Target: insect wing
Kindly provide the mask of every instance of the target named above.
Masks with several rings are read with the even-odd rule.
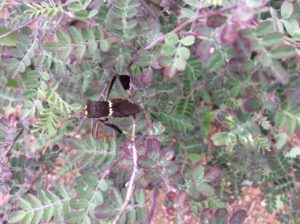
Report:
[[[124,89],[125,90],[129,90],[130,86],[130,84],[131,80],[129,75],[121,75],[120,74],[119,79]]]
[[[90,118],[98,118],[105,117],[109,115],[109,103],[106,101],[96,101],[88,100],[87,105],[87,117]]]
[[[141,109],[138,105],[131,102],[127,100],[123,99],[113,99],[112,101],[111,99],[112,107],[112,112],[113,110],[112,116],[115,117],[124,117],[128,116],[133,115],[139,112]]]

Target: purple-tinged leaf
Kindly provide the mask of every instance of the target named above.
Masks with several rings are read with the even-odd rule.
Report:
[[[4,182],[7,181],[9,181],[13,176],[13,175],[12,171],[8,168],[5,169],[5,167],[2,171],[2,177]]]
[[[146,68],[140,75],[140,80],[142,84],[146,86],[150,86],[152,82],[153,78],[153,72],[152,68]]]
[[[223,15],[219,13],[208,13],[206,19],[206,25],[210,28],[216,29],[215,28],[219,27],[225,23],[227,19],[227,16]]]
[[[146,156],[140,156],[138,161],[138,165],[142,168],[147,169],[151,169],[155,167],[156,167],[156,165],[155,161],[154,161],[148,157]]]
[[[211,182],[217,182],[222,176],[222,172],[220,168],[215,166],[213,167],[209,167],[205,173],[205,177],[206,181],[210,183]]]
[[[165,197],[167,197],[165,198],[171,202],[171,203],[175,203],[176,199],[176,195],[177,197],[176,192],[172,191],[171,191],[167,193]]]
[[[125,157],[125,158],[119,161],[117,165],[119,169],[121,169],[123,171],[127,171],[131,169],[132,169],[133,165],[133,162],[131,157]]]
[[[122,144],[122,150],[123,150],[125,154],[130,155],[132,154],[132,142],[128,140],[126,141]]]
[[[110,198],[112,202],[113,202],[116,207],[121,207],[123,203],[123,199],[120,192],[115,188],[112,188],[110,192]]]
[[[247,212],[244,210],[239,210],[233,214],[231,218],[229,223],[232,224],[242,224],[245,219],[247,216]]]
[[[293,5],[292,3],[288,1],[284,1],[281,5],[281,15],[284,19],[288,19],[292,16],[293,12],[294,8],[293,10]]]
[[[164,174],[168,176],[169,177],[171,177],[177,173],[179,173],[180,169],[180,167],[177,163],[173,162],[172,162],[168,164],[164,167]]]
[[[187,65],[187,64],[186,60],[183,59],[179,57],[177,57],[174,59],[174,63],[173,65],[177,71],[184,71]]]
[[[243,5],[239,7],[235,10],[235,11],[232,17],[232,20],[236,23],[243,28],[249,28],[253,26],[249,24],[251,22],[255,16],[255,11],[253,9]]]
[[[113,216],[114,214],[114,208],[112,206],[105,204],[101,204],[103,205],[96,206],[94,210],[94,215],[96,218],[100,220],[107,219]]]
[[[233,48],[238,52],[236,53],[243,53],[245,55],[250,56],[253,46],[251,45],[253,45],[250,39],[246,37],[241,33],[239,33],[238,38],[233,44]]]
[[[273,60],[271,66],[272,73],[276,80],[281,83],[283,84],[287,84],[289,82],[290,78],[289,74],[288,73],[284,67],[283,69],[283,67],[280,62],[279,62],[275,60]]]
[[[242,57],[233,57],[235,58],[231,58],[228,63],[228,68],[230,72],[241,73],[243,73],[249,71],[251,69],[250,65],[251,65],[249,61]]]
[[[226,209],[227,208],[218,208],[215,212],[214,217],[215,215],[215,220],[214,224],[227,224],[228,222],[228,213]]]
[[[213,214],[213,210],[210,208],[204,208],[206,209],[202,209],[200,213],[200,219],[203,223],[207,222],[208,223],[213,223],[214,218]]]
[[[282,45],[280,46],[279,46],[275,48],[270,51],[272,58],[279,59],[283,58],[283,59],[291,57],[295,55],[295,51],[294,47],[287,45]]]
[[[177,71],[175,67],[171,66],[172,67],[168,67],[164,68],[164,72],[163,73],[165,77],[171,78],[175,77]]]
[[[270,0],[246,0],[246,4],[248,7],[255,8],[260,8],[265,6],[269,1]]]
[[[175,208],[183,207],[186,205],[184,204],[188,202],[187,197],[188,199],[187,192],[184,190],[180,190],[177,194],[175,198],[175,202],[174,206]]]
[[[163,149],[160,155],[159,161],[163,164],[168,162],[172,160],[173,159],[175,155],[175,151],[172,149],[170,148],[166,149],[165,147],[164,151]]]
[[[264,108],[265,108],[271,111],[278,111],[280,109],[281,105],[281,103],[279,99],[275,96],[274,92],[273,92],[269,94],[268,94],[266,98],[266,99],[263,104]]]
[[[264,45],[267,46],[273,46],[278,44],[282,42],[284,37],[285,36],[281,33],[277,32],[272,32],[267,34],[262,37],[263,38],[262,40]]]
[[[212,56],[208,61],[207,66],[211,71],[215,71],[219,69],[222,65],[224,65],[225,62],[223,56],[220,52],[215,52]]]
[[[215,50],[215,45],[210,41],[205,40],[201,41],[197,47],[196,51],[196,55],[204,62],[206,62],[210,59],[213,54]]]
[[[254,82],[269,82],[271,80],[270,77],[269,77],[267,72],[260,70],[255,71],[253,74],[252,72],[251,80]]]
[[[159,64],[164,67],[167,67],[172,65],[173,59],[172,57],[162,56],[161,55],[158,59]],[[161,68],[160,66],[159,68]]]
[[[222,44],[229,45],[233,43],[238,38],[238,34],[237,25],[233,23],[229,23],[227,24],[222,26],[219,33],[219,39]]]
[[[159,151],[161,150],[160,145],[160,143],[157,138],[148,138],[146,141],[146,148],[148,152],[155,151]]]
[[[249,97],[243,100],[242,104],[243,108],[246,112],[255,112],[259,111],[262,105],[261,104],[261,100],[253,96]]]

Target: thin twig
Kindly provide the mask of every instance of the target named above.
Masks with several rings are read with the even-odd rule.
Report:
[[[31,21],[16,28],[11,30],[4,34],[0,36],[0,40],[6,37],[19,30],[26,27],[27,26],[35,22],[37,20],[32,20],[34,21]]]
[[[144,1],[145,0],[141,0],[140,2],[141,4],[153,18],[157,20],[159,19],[158,15],[153,11],[155,10],[151,10],[153,9],[147,5]]]
[[[100,28],[102,29],[102,31],[109,37],[114,41],[121,45],[128,47],[133,50],[136,51],[137,49],[129,44],[124,42],[124,41],[118,38],[108,31],[106,30],[104,26]]]
[[[100,179],[104,179],[107,175],[109,175],[116,164],[127,156],[125,154],[124,155],[123,153],[122,155],[107,167],[99,176]]]
[[[15,137],[13,140],[13,141],[9,147],[7,149],[2,155],[1,158],[1,163],[10,151],[11,151],[19,137],[20,137],[24,130],[24,129],[23,127]]]
[[[151,200],[151,207],[148,220],[147,219],[147,224],[153,224],[153,219],[156,207],[156,203],[157,197],[159,193],[160,181],[155,184]]]
[[[171,31],[159,37],[152,42],[148,45],[146,47],[142,48],[136,53],[132,56],[130,64],[129,68],[135,61],[136,61],[140,54],[143,50],[149,50],[153,48],[164,40],[169,34],[173,34],[177,33],[192,23],[201,18],[205,18],[207,13],[205,10],[203,13],[198,13],[193,16],[190,18],[184,21],[176,27]],[[236,7],[236,5],[228,5],[230,6],[218,10],[218,12],[223,12],[232,9]]]
[[[131,139],[132,143],[133,164],[133,170],[130,179],[126,195],[124,202],[121,207],[118,213],[112,223],[113,224],[117,224],[120,218],[125,211],[128,204],[133,193],[134,187],[134,180],[138,169],[137,162],[137,151],[135,143],[136,127],[136,123],[135,118],[132,118],[132,135]]]

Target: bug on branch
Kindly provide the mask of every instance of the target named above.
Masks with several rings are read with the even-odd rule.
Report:
[[[88,100],[87,102],[85,114],[88,118],[97,118],[105,125],[114,129],[120,133],[124,133],[119,127],[115,125],[110,123],[106,123],[107,119],[111,117],[126,117],[133,116],[138,113],[141,109],[141,107],[134,103],[126,99],[118,98],[110,100],[107,100],[109,96],[116,79],[119,79],[125,91],[130,89],[130,76],[126,75],[120,75],[118,76],[114,76],[108,88],[107,96],[105,101],[100,101],[102,100],[96,101]]]

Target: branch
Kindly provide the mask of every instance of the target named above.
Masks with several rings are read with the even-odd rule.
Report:
[[[136,51],[137,49],[130,45],[131,44],[126,43],[122,40],[118,38],[105,29],[105,28],[103,25],[101,28],[104,33],[114,41],[121,45],[128,47],[133,50]]]
[[[13,141],[9,147],[7,149],[2,155],[1,157],[1,161],[3,161],[3,160],[10,151],[11,151],[19,137],[20,137],[24,130],[24,129],[23,127],[15,137],[13,140]]]
[[[135,118],[132,118],[132,135],[131,139],[132,143],[133,164],[133,170],[130,179],[128,189],[127,191],[125,200],[120,210],[115,218],[112,223],[113,224],[117,224],[120,218],[125,211],[126,208],[128,204],[133,193],[134,187],[134,181],[137,171],[138,168],[137,163],[137,151],[135,143],[136,125]]]
[[[129,67],[133,64],[134,61],[136,61],[142,50],[149,50],[151,49],[163,41],[169,34],[173,34],[177,33],[183,29],[188,25],[201,18],[205,18],[207,13],[205,10],[204,13],[198,13],[190,18],[184,21],[180,24],[174,29],[168,33],[165,34],[159,37],[151,43],[137,52],[137,53],[133,55]],[[234,4],[218,10],[218,12],[223,12],[234,8],[237,6]]]
[[[37,20],[32,20],[34,21],[31,21],[16,28],[11,30],[8,32],[0,36],[0,40],[19,30],[35,22]]]
[[[156,200],[159,192],[160,182],[159,180],[155,185],[154,188],[151,200],[151,207],[148,220],[147,219],[147,224],[153,224],[153,219],[155,211],[156,205]]]
[[[112,170],[117,163],[121,160],[125,158],[127,156],[124,154],[122,155],[116,160],[107,167],[99,176],[100,179],[104,179],[107,175],[109,175]]]

